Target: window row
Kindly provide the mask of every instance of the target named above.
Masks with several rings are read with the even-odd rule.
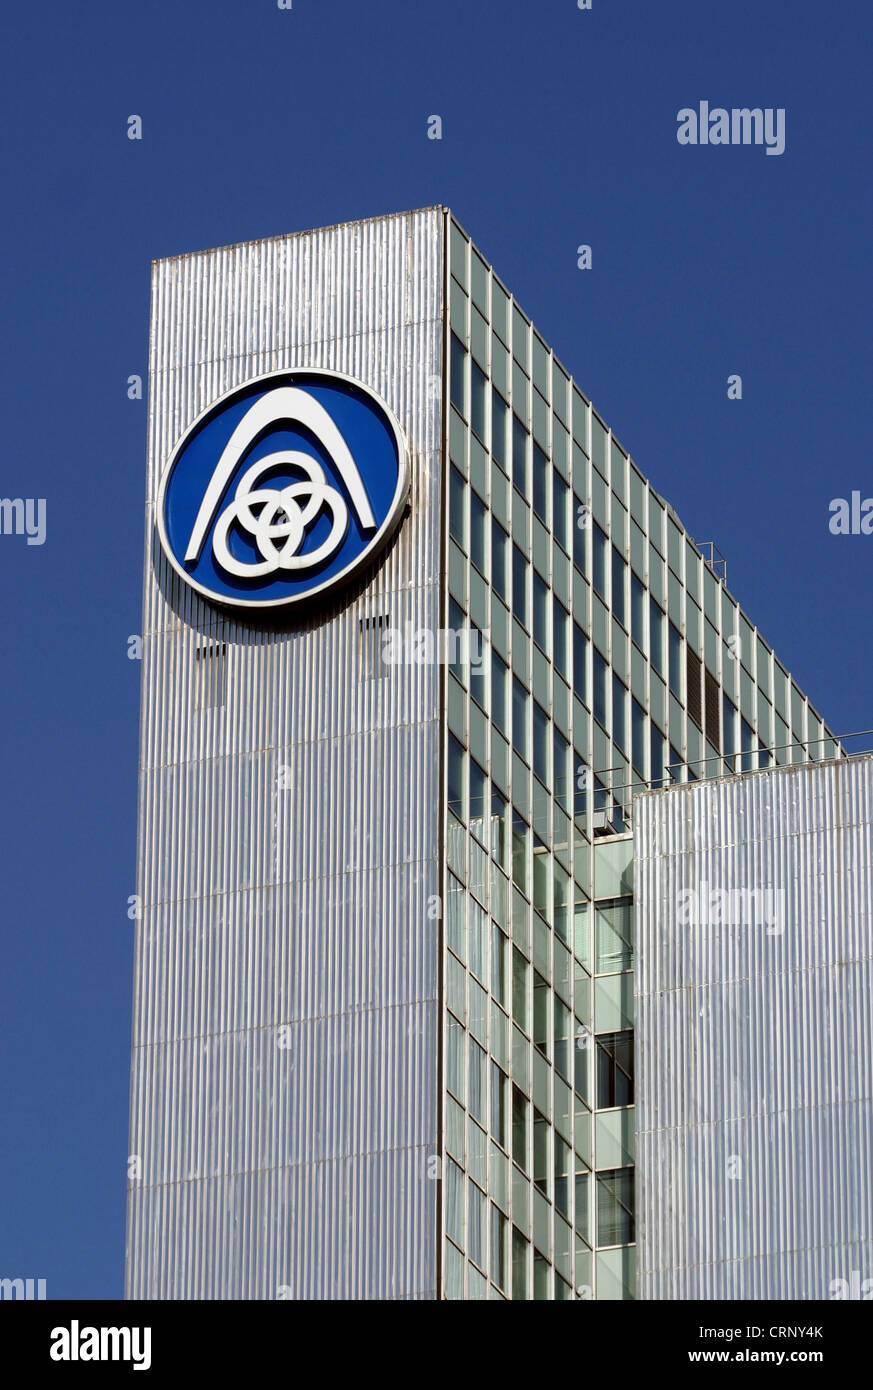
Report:
[[[512,1015],[514,1023],[528,1034],[531,1030],[531,1010],[534,1044],[587,1105],[591,1102],[589,1060],[594,1059],[595,1106],[598,1111],[629,1107],[634,1104],[634,1037],[632,1029],[593,1035],[549,989],[547,985],[516,948],[512,946]],[[522,1170],[529,1173],[530,1111],[538,1115],[520,1087],[511,1085],[511,1148],[507,1130],[509,1079],[495,1060],[490,1059],[490,1103],[489,1098],[489,1053],[469,1034],[452,1014],[447,1015],[446,1076],[448,1090],[484,1128],[490,1128],[491,1138],[509,1153]]]
[[[465,1176],[461,1168],[449,1159],[446,1177],[446,1231],[448,1236],[500,1290],[510,1291],[514,1300],[529,1298],[528,1272],[529,1240],[468,1176],[466,1180],[466,1203],[464,1199]],[[575,1205],[580,1214],[576,1224],[576,1234],[589,1246],[595,1243],[600,1249],[633,1244],[635,1239],[634,1204],[634,1169],[628,1168],[598,1173],[593,1186],[588,1172],[570,1174],[568,1160],[567,1171],[560,1180],[568,1189],[571,1181],[575,1188]],[[594,1230],[590,1218],[591,1192],[595,1195]],[[546,1257],[535,1250],[535,1257],[547,1262]],[[570,1251],[566,1250],[563,1257],[569,1262]]]
[[[555,471],[551,476],[547,457],[495,386],[490,386],[487,377],[456,336],[452,335],[451,399],[494,458],[555,537],[583,573],[587,573],[584,532],[591,518],[586,507],[575,499],[563,478]],[[789,720],[789,698],[794,726],[799,729],[803,721],[793,717],[795,704],[800,710],[805,700],[768,646],[722,590],[721,628],[750,675],[756,670],[758,686],[769,699],[773,683],[773,696],[786,724]],[[719,585],[686,536],[686,564],[681,563],[684,533],[668,514],[666,554],[673,574],[681,584],[684,570],[687,593],[700,611],[702,573],[707,591],[707,620],[714,645],[720,640],[716,631]],[[594,521],[592,525],[592,574],[596,591],[624,626],[626,621],[628,567],[617,547],[611,546],[603,529]],[[649,494],[648,526],[633,529],[644,545],[646,530],[659,553],[665,550],[662,534],[665,511],[655,495]],[[633,638],[645,652],[643,584],[630,572]],[[610,487],[606,480],[606,432],[596,417],[592,417],[592,458],[605,487]],[[660,671],[664,660],[659,633],[653,627],[651,641],[652,661]],[[634,468],[632,475],[639,483],[632,491],[642,523],[644,481]],[[617,493],[622,507],[628,503],[623,475]],[[628,460],[612,441],[613,455],[624,465]],[[812,710],[809,715],[821,732],[821,722]],[[487,562],[481,553],[482,564],[473,560],[485,574]]]
[[[449,735],[447,754],[447,778],[448,808],[458,821],[468,826],[475,841],[489,852],[493,861],[501,868],[564,942],[569,942],[570,920],[575,895],[570,871],[550,851],[550,845],[513,806],[453,735]],[[551,737],[541,729],[535,742],[535,770],[545,784],[552,782],[559,802],[563,796],[563,785],[571,781],[572,773],[569,762],[569,747],[557,729],[553,727]],[[573,782],[572,799],[580,804],[584,795]],[[568,845],[563,845],[564,857],[569,864]]]

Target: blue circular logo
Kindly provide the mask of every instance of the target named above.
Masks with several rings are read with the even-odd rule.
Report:
[[[387,405],[362,383],[340,373],[314,370],[275,372],[256,378],[219,399],[194,422],[177,446],[160,482],[157,521],[161,543],[172,566],[195,591],[219,604],[254,609],[289,605],[324,593],[346,581],[385,545],[399,524],[409,485],[406,451],[400,426]]]

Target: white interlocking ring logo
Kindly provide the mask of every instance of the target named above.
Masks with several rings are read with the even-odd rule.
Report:
[[[401,427],[384,401],[366,384],[336,371],[303,368],[267,373],[227,393],[201,414],[179,442],[162,476],[157,501],[156,527],[166,556],[180,577],[198,593],[221,604],[242,608],[269,608],[301,602],[332,590],[363,569],[369,557],[383,549],[400,524],[409,489],[408,453]]]
[[[239,578],[257,578],[277,572],[306,570],[327,560],[341,547],[348,526],[348,509],[342,495],[327,483],[323,468],[314,457],[298,451],[282,451],[258,460],[241,476],[232,504],[218,517],[213,536],[213,553],[218,564],[228,573]],[[218,462],[196,517],[186,554],[186,562],[197,559],[223,493],[246,449],[268,428],[282,421],[300,422],[315,434],[329,453],[346,487],[364,531],[377,526],[363,482],[344,438],[326,410],[307,391],[291,386],[276,388],[254,404],[235,428]],[[234,521],[253,536],[262,560],[253,562],[240,561],[231,554],[227,535]],[[308,526],[326,505],[334,519],[328,540],[309,553],[298,554]],[[290,465],[307,473],[308,481],[296,481],[279,488],[253,489],[258,478],[278,465]],[[299,497],[309,497],[305,506],[299,506]]]
[[[348,509],[342,495],[327,483],[323,467],[312,457],[297,451],[273,453],[261,459],[244,473],[238,484],[233,502],[218,518],[213,537],[213,552],[217,561],[228,573],[244,578],[265,576],[279,570],[300,571],[314,567],[330,557],[342,544],[348,527]],[[232,556],[227,543],[228,531],[234,523],[251,535],[262,558],[261,562],[243,562]],[[298,553],[307,532],[306,528],[318,517],[325,507],[333,517],[330,534],[320,546],[304,554]],[[253,489],[262,475],[278,466],[291,466],[304,472],[309,480],[296,481],[281,487]]]

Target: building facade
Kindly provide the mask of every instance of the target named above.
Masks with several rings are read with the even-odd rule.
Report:
[[[439,612],[442,324],[442,218],[434,211],[159,261],[153,269],[138,865],[142,916],[137,925],[130,1152],[140,1163],[129,1190],[127,1293],[135,1298],[434,1297],[438,1272],[435,1185],[426,1181],[427,1158],[438,1150],[439,955],[437,938],[426,930],[427,900],[439,894],[440,693],[436,668],[399,666],[390,679],[374,680],[369,660],[381,616],[435,630]],[[209,403],[252,377],[302,363],[363,380],[391,405],[406,431],[412,502],[393,545],[367,583],[322,600],[317,612],[283,629],[264,614],[226,613],[191,590],[170,566],[155,534],[160,476],[179,437]]]
[[[632,801],[637,791],[835,756],[833,736],[665,501],[656,493],[449,212],[436,208],[155,262],[153,269],[138,866],[142,916],[137,924],[127,1264],[130,1298],[633,1298],[636,1276]],[[409,502],[394,538],[374,563],[291,618],[231,610],[194,591],[157,536],[167,459],[203,410],[244,382],[280,371],[342,373],[377,394],[400,423],[410,467]]]
[[[865,756],[650,792],[635,806],[636,1036],[638,1048],[637,1129],[639,1297],[647,1299],[873,1299],[873,826],[873,759]]]

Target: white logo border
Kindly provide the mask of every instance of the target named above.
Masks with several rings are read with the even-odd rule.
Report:
[[[401,425],[390,406],[366,383],[346,373],[330,369],[298,366],[281,368],[246,379],[223,393],[209,404],[185,430],[175,446],[162,474],[158,490],[156,525],[163,552],[173,569],[188,586],[214,605],[249,610],[262,610],[303,604],[332,589],[342,586],[384,547],[398,530],[410,489],[411,479],[406,442]],[[232,597],[218,593],[197,581],[177,560],[169,543],[164,520],[166,494],[170,479],[181,454],[195,432],[233,397],[250,387],[280,378],[319,377],[353,386],[369,397],[384,415],[393,433],[398,459],[398,476],[394,496],[384,520],[366,546],[342,571],[303,593],[274,599]]]

